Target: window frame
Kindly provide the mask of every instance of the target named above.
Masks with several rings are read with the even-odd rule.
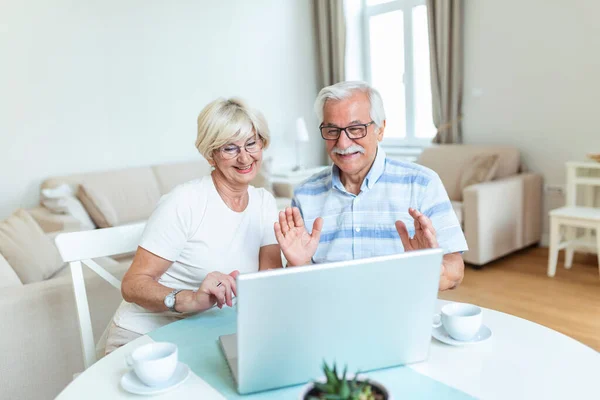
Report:
[[[372,16],[380,15],[386,13],[400,10],[403,11],[404,43],[404,52],[405,72],[404,76],[406,117],[406,136],[403,138],[397,138],[385,136],[381,144],[384,147],[391,150],[409,147],[416,148],[423,148],[431,145],[433,138],[417,138],[415,135],[415,103],[413,43],[413,25],[412,10],[415,6],[426,5],[426,0],[392,0],[388,2],[371,6],[367,5],[367,0],[362,0],[362,16],[361,25],[363,49],[362,56],[362,67],[365,78],[372,85],[370,54],[370,30],[369,21]]]

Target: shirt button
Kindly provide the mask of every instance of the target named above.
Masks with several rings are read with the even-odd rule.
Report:
[[[356,228],[355,230],[356,232],[360,232],[360,228]]]

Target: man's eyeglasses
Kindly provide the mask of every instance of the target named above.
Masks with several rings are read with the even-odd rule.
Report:
[[[236,157],[240,154],[242,147],[234,144],[229,144],[222,146],[219,150],[221,154],[224,159],[232,159]],[[247,141],[243,147],[247,153],[256,153],[260,151],[263,147],[263,140],[259,137],[257,138],[253,138]]]
[[[371,120],[369,123],[363,124],[356,124],[348,126],[344,128],[337,127],[333,126],[324,126],[322,125],[318,128],[320,129],[322,138],[326,140],[338,140],[343,130],[349,139],[354,140],[362,138],[367,135],[367,127],[375,123]]]

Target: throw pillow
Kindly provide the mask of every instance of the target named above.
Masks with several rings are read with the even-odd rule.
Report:
[[[119,225],[119,220],[116,212],[108,199],[90,185],[84,184],[80,185],[77,194],[78,198],[93,221],[98,228],[104,228],[113,227]]]
[[[41,195],[42,199],[56,199],[75,194],[70,185],[64,183],[52,188],[45,188],[41,190]]]
[[[462,198],[462,191],[467,187],[474,184],[490,181],[493,177],[498,167],[498,155],[494,154],[485,154],[476,156],[468,163],[466,168],[462,172],[459,183],[459,189]]]
[[[0,222],[0,251],[23,284],[41,281],[47,279],[63,266],[63,262],[57,248],[50,238],[46,236],[35,220],[24,209],[19,209],[4,221]]]
[[[51,189],[42,189],[41,194],[41,202],[49,211],[55,214],[65,214],[70,215],[75,218],[80,222],[81,229],[86,230],[96,229],[94,224],[81,202],[75,197],[73,189],[68,184],[63,184]]]
[[[77,195],[93,220],[101,228],[115,226],[147,220],[155,209],[161,197],[159,186],[155,175],[151,167],[138,167],[87,174],[81,183]]]

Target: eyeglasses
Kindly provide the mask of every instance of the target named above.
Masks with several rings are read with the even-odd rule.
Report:
[[[232,159],[236,157],[240,154],[242,147],[234,144],[229,144],[222,146],[219,150],[221,154],[224,159]],[[263,140],[259,137],[257,138],[253,138],[247,141],[243,147],[247,153],[251,153],[251,154],[259,152],[263,147]]]
[[[363,124],[357,124],[348,126],[344,128],[337,127],[331,126],[319,126],[321,133],[322,138],[326,140],[338,140],[343,130],[349,139],[354,140],[362,138],[367,135],[367,127],[375,123],[371,120],[369,123]]]

